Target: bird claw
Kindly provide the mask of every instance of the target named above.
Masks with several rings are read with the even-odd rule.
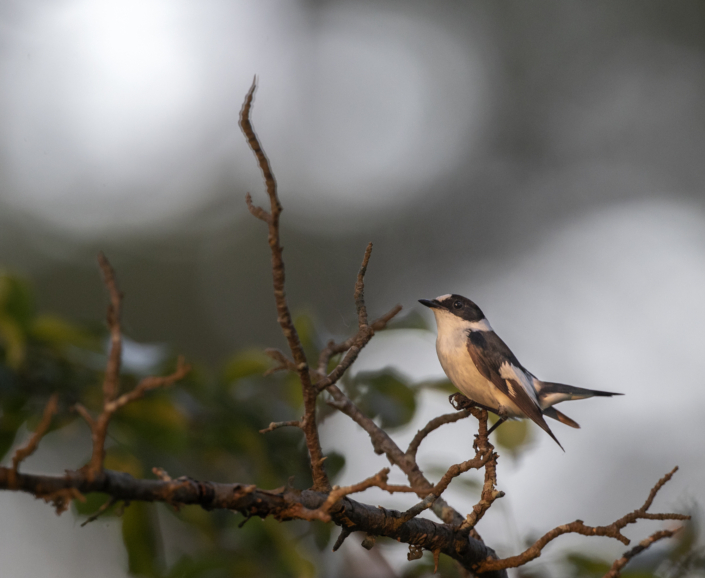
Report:
[[[456,411],[459,411],[465,409],[474,405],[473,401],[460,393],[455,393],[450,395],[449,396],[449,402]]]

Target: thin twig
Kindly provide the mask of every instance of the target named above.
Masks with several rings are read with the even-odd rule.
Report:
[[[474,446],[478,453],[483,455],[485,472],[483,487],[480,500],[473,508],[459,528],[461,530],[475,527],[496,499],[503,497],[505,493],[496,489],[497,481],[496,467],[498,456],[489,440],[488,427],[488,414],[487,410],[471,407],[467,410],[478,418],[479,426]]]
[[[147,392],[158,388],[170,386],[184,378],[191,371],[191,366],[186,363],[183,356],[179,356],[177,360],[177,366],[175,370],[172,374],[165,376],[151,376],[142,379],[134,389],[123,394],[113,401],[106,404],[103,410],[111,414],[127,404],[143,397]]]
[[[355,335],[340,343],[331,340],[321,352],[319,356],[318,374],[325,377],[327,373],[328,364],[331,358],[339,354],[344,353],[353,346],[358,338],[358,334]],[[374,334],[386,328],[387,325],[402,309],[401,305],[397,305],[388,312],[374,321],[370,326]],[[324,384],[320,381],[316,384],[319,390]]]
[[[540,556],[543,549],[549,542],[564,534],[573,533],[589,536],[604,536],[616,539],[628,546],[630,542],[620,531],[625,527],[641,519],[664,520],[689,520],[690,516],[672,513],[662,514],[651,514],[647,512],[656,494],[671,478],[678,468],[676,467],[657,482],[650,493],[642,507],[624,516],[607,526],[586,526],[582,520],[577,520],[571,523],[559,526],[548,532],[521,554],[503,559],[486,561],[480,564],[477,569],[479,572],[518,567]]]
[[[289,346],[301,382],[304,404],[304,416],[300,424],[305,436],[310,459],[314,490],[327,491],[330,485],[323,463],[323,456],[316,421],[316,402],[317,392],[310,375],[308,362],[290,312],[285,291],[285,270],[280,239],[279,220],[282,209],[277,193],[277,184],[268,159],[262,148],[250,121],[250,112],[256,87],[256,77],[246,96],[241,110],[239,123],[251,149],[255,155],[264,179],[270,203],[270,211],[254,206],[249,193],[246,199],[248,208],[253,215],[267,223],[268,227],[268,241],[271,249],[273,285],[278,321]]]
[[[636,546],[623,554],[623,556],[614,562],[609,572],[602,577],[604,578],[617,578],[621,575],[621,571],[631,559],[650,547],[654,543],[662,539],[671,537],[682,529],[682,526],[673,530],[663,530],[656,532],[643,540]]]
[[[178,358],[176,371],[168,376],[153,376],[142,379],[134,389],[119,396],[120,384],[120,371],[122,351],[122,338],[120,321],[122,302],[122,295],[118,288],[114,270],[105,255],[100,253],[98,258],[110,299],[107,315],[107,323],[110,331],[111,341],[103,386],[103,408],[97,418],[93,418],[88,410],[80,403],[75,404],[74,408],[84,419],[91,429],[92,443],[91,459],[85,467],[89,478],[95,479],[102,471],[105,452],[105,440],[112,415],[121,407],[144,396],[150,390],[161,387],[166,387],[185,377],[191,368],[182,357]]]
[[[343,526],[339,535],[333,547],[332,551],[334,552],[338,550],[342,545],[345,540],[352,532],[350,528]]]
[[[399,518],[400,523],[404,523],[414,518],[427,509],[433,506],[434,502],[438,499],[438,496],[432,493],[431,493],[421,501],[404,512],[402,514]]]
[[[278,371],[287,370],[298,373],[298,369],[295,363],[291,360],[280,350],[273,348],[267,348],[264,353],[274,360],[278,362],[278,365],[265,371],[264,376],[267,376]]]
[[[97,512],[85,520],[80,526],[83,527],[90,523],[94,521],[109,508],[119,501],[117,498],[112,497],[101,505]]]
[[[333,342],[329,343],[326,349],[319,355],[319,373],[325,375],[330,358],[335,354],[347,351],[343,358],[331,372],[315,384],[316,390],[320,392],[333,385],[338,381],[357,358],[362,350],[372,338],[376,331],[383,329],[392,318],[403,309],[398,305],[385,315],[375,321],[372,325],[368,325],[368,317],[364,297],[364,279],[372,252],[372,243],[368,243],[358,274],[354,293],[354,297],[358,318],[358,330],[355,336],[338,345]]]
[[[412,440],[406,452],[407,455],[415,459],[418,449],[425,437],[443,425],[449,423],[453,423],[462,419],[466,418],[471,415],[470,411],[466,410],[445,414],[432,419],[420,430],[417,433]]]
[[[53,394],[49,399],[44,409],[42,418],[35,431],[26,445],[17,449],[13,456],[12,460],[11,477],[12,479],[11,484],[13,484],[16,478],[20,463],[33,454],[36,450],[40,441],[47,432],[51,424],[52,417],[56,413],[58,406],[58,394]]]
[[[321,511],[327,513],[334,504],[344,497],[356,493],[362,492],[372,487],[380,487],[386,483],[390,468],[383,468],[380,472],[356,484],[342,487],[336,486],[333,487],[326,500],[319,508]]]
[[[172,481],[172,480],[171,476],[162,468],[156,466],[152,468],[152,472],[156,477],[162,481],[167,481],[165,482]]]
[[[259,430],[259,433],[264,434],[273,431],[282,427],[292,426],[301,428],[301,423],[297,420],[292,420],[294,421],[272,422],[267,428]]]
[[[119,394],[119,378],[122,350],[121,315],[123,294],[119,290],[114,270],[102,251],[98,256],[99,265],[103,274],[104,282],[109,294],[110,300],[107,311],[107,323],[110,333],[110,348],[103,386],[104,403],[111,401]]]

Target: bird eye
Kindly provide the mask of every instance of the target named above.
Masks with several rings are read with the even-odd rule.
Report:
[[[457,300],[453,303],[453,307],[456,309],[460,309],[463,307],[463,303],[459,300]]]

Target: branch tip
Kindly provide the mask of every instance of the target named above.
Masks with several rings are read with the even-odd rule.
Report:
[[[20,463],[35,452],[41,440],[50,428],[52,418],[56,413],[58,409],[58,394],[54,393],[49,399],[45,406],[41,420],[32,436],[25,445],[17,449],[12,458],[11,479],[11,486],[16,485],[16,478]]]

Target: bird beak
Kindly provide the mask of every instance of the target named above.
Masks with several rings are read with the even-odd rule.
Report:
[[[435,300],[420,299],[419,302],[425,306],[431,308],[436,308],[441,309],[443,308],[441,304],[436,300],[434,299]]]

